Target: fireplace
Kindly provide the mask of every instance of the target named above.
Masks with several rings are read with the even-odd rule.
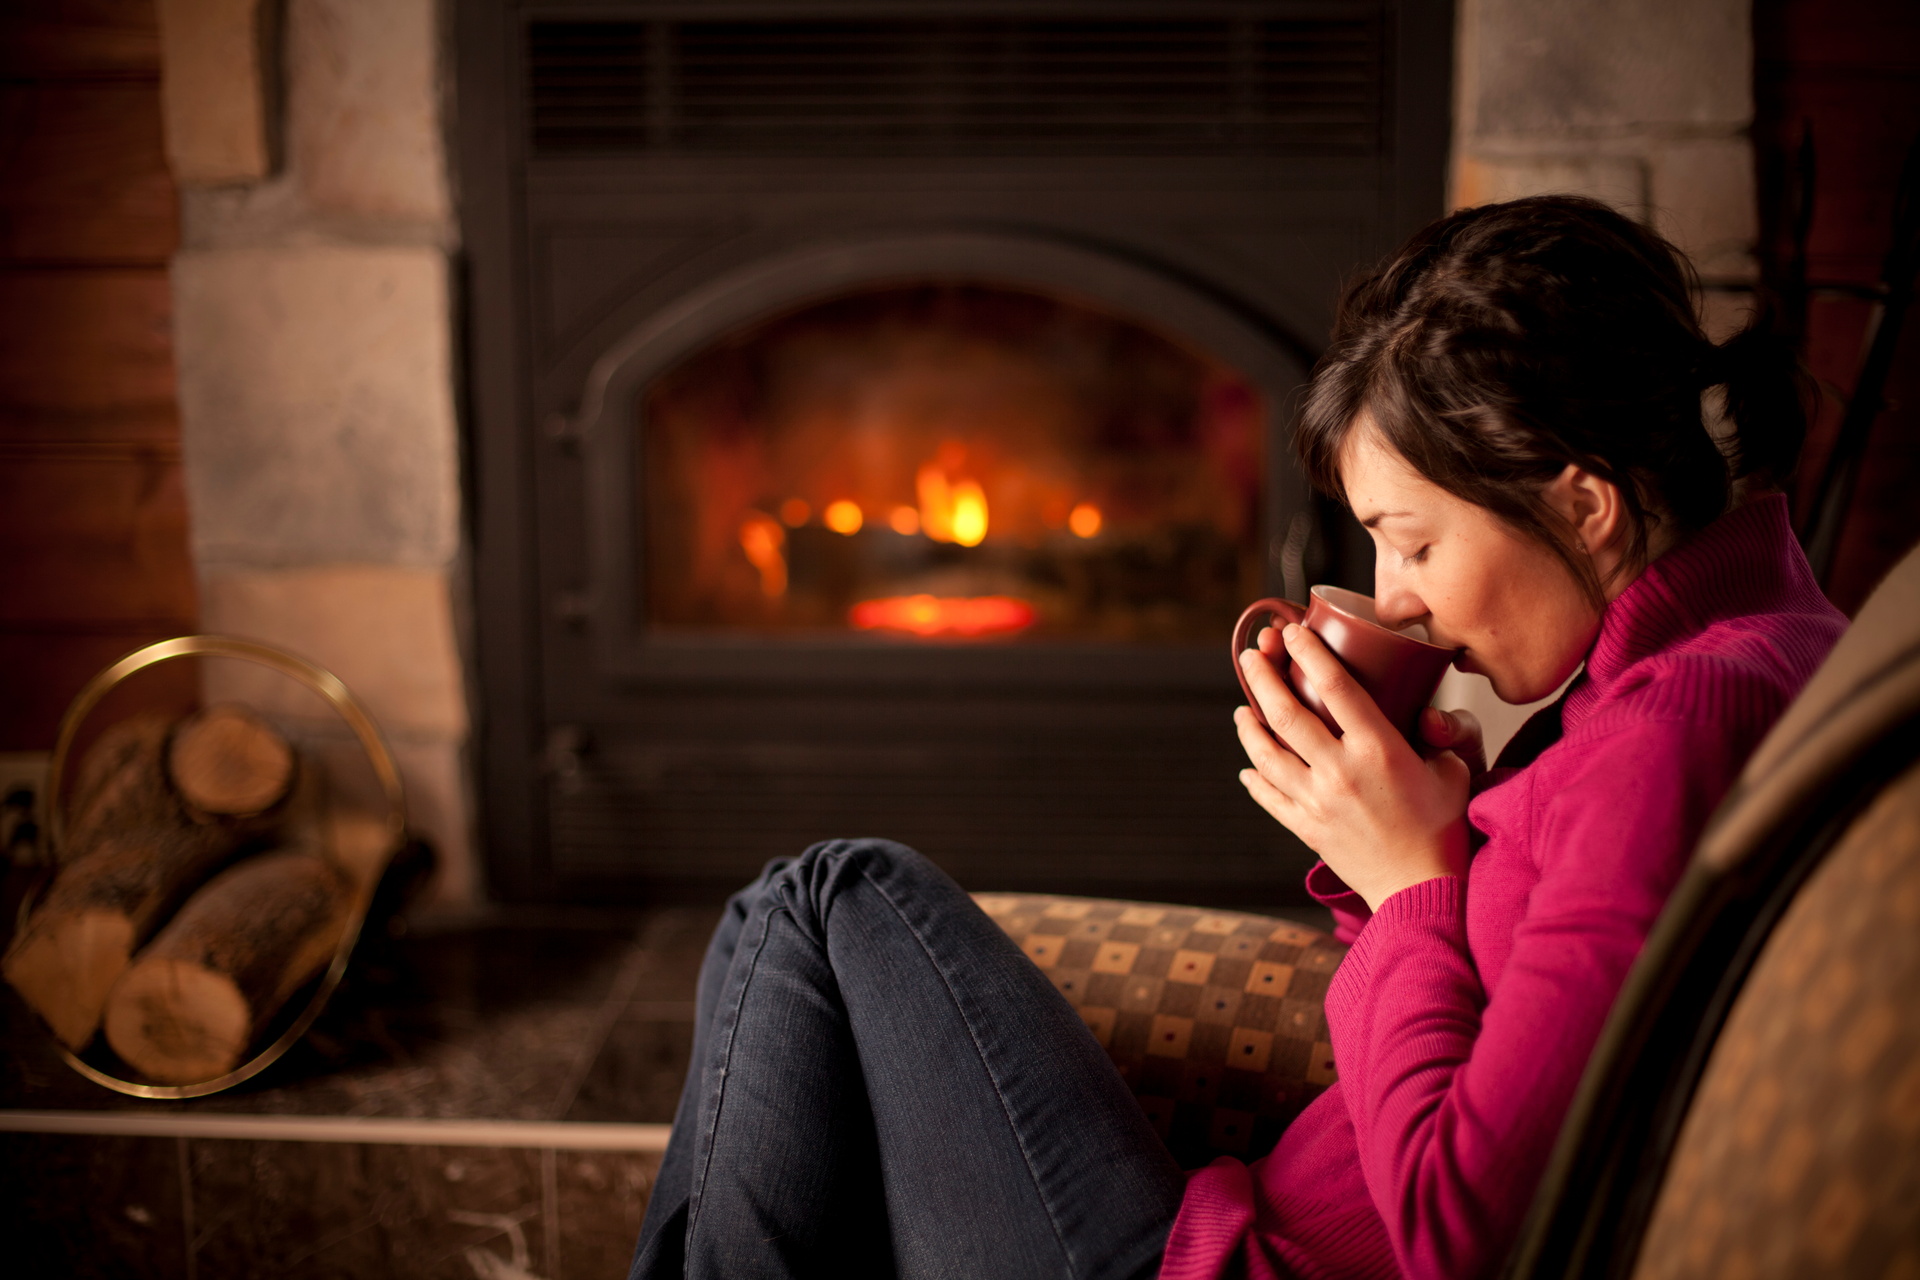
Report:
[[[1331,577],[1366,586],[1368,563],[1290,465],[1284,426],[1341,276],[1437,210],[1445,114],[1445,5],[1220,6],[1210,11],[1093,5],[777,7],[610,5],[551,19],[535,4],[460,15],[472,360],[475,602],[489,863],[495,893],[524,898],[709,897],[821,837],[880,833],[915,844],[970,885],[1285,904],[1308,857],[1241,792],[1224,637],[1245,600]]]
[[[887,285],[812,303],[721,338],[658,377],[640,400],[635,420],[642,611],[659,634],[746,631],[771,637],[881,632],[891,639],[1209,643],[1265,584],[1261,537],[1266,405],[1239,371],[1123,318],[1038,292],[968,282]]]

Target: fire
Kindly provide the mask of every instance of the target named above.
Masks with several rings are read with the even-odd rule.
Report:
[[[831,502],[825,510],[823,517],[824,522],[829,529],[836,533],[849,536],[859,531],[864,521],[862,509],[850,499]]]
[[[921,466],[915,475],[920,527],[930,539],[972,547],[983,541],[988,530],[989,514],[984,490],[978,482],[966,477],[950,478],[946,457],[964,457],[963,452],[956,447],[943,446],[942,457]]]
[[[895,507],[889,515],[889,524],[894,531],[904,536],[910,536],[920,531],[921,523],[918,511],[914,507],[903,505]]]
[[[925,637],[948,635],[968,637],[1016,632],[1033,625],[1037,612],[1028,601],[1006,596],[964,597],[937,597],[926,594],[863,601],[850,610],[850,622],[855,628],[901,630]]]
[[[742,522],[739,532],[740,544],[748,559],[760,573],[762,594],[769,598],[778,598],[786,592],[788,580],[787,566],[783,549],[787,534],[778,521],[754,511]]]
[[[971,480],[962,480],[953,488],[953,504],[950,524],[953,541],[964,546],[977,546],[985,537],[988,525],[988,510],[984,493],[979,484]]]
[[[1083,539],[1089,539],[1097,535],[1103,525],[1103,517],[1099,508],[1089,503],[1081,503],[1073,508],[1068,517],[1068,525],[1072,533]]]

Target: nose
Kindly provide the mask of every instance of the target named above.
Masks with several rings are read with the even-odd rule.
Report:
[[[1382,625],[1397,629],[1424,618],[1429,611],[1424,601],[1403,578],[1388,567],[1383,556],[1376,564],[1375,599],[1376,618]]]

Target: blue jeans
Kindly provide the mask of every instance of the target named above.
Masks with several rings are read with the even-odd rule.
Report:
[[[1183,1195],[1183,1177],[1110,1061],[1067,1002],[955,882],[911,849],[884,840],[819,843],[797,860],[779,860],[731,900],[707,952],[700,978],[692,1063],[644,1223],[629,1280],[806,1276],[1007,1277],[1151,1277]]]

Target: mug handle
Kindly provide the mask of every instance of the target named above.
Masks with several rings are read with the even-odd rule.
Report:
[[[1247,704],[1263,727],[1271,730],[1252,691],[1240,662],[1240,655],[1249,645],[1256,631],[1255,623],[1269,616],[1291,623],[1304,625],[1306,611],[1304,607],[1288,600],[1270,597],[1258,600],[1249,605],[1236,622],[1231,641],[1230,655],[1234,672],[1246,697]]]

